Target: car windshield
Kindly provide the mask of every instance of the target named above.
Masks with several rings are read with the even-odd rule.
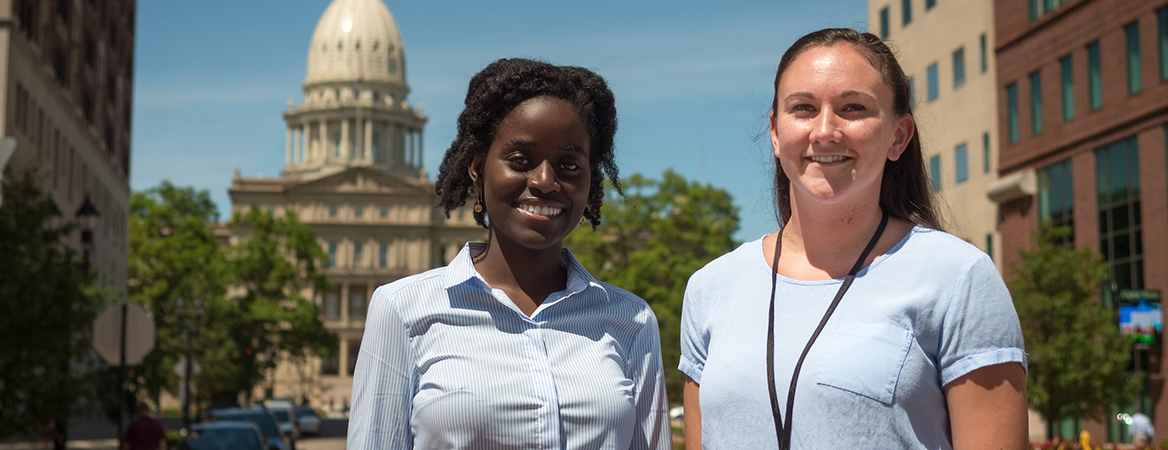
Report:
[[[311,416],[315,417],[316,415],[315,411],[313,408],[305,406],[306,407],[297,407],[296,410],[298,416],[306,417]]]
[[[270,415],[264,411],[234,411],[230,412],[222,413],[218,416],[224,420],[233,420],[254,422],[259,425],[261,430],[265,437],[276,437],[280,436],[280,432]]]
[[[273,409],[272,411],[280,422],[289,422],[290,420],[289,415],[287,410],[281,410]]]
[[[197,437],[188,442],[189,450],[245,450],[252,449],[259,450],[263,448],[254,430],[242,428],[236,429],[217,429],[205,430],[199,433]]]

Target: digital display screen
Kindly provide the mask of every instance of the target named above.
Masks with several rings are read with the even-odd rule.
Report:
[[[1137,342],[1148,344],[1153,342],[1156,335],[1162,331],[1162,323],[1163,319],[1160,302],[1155,301],[1139,301],[1123,302],[1119,304],[1119,325],[1121,332],[1130,336]]]

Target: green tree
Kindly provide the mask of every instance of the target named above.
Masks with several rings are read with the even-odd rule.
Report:
[[[229,334],[231,324],[237,316],[235,306],[224,297],[230,278],[225,255],[213,233],[213,225],[218,219],[217,209],[207,191],[196,191],[191,187],[179,188],[164,180],[158,187],[132,195],[130,217],[130,257],[128,263],[128,290],[130,301],[143,305],[153,314],[156,327],[156,346],[140,365],[130,368],[130,377],[148,396],[157,400],[164,391],[178,397],[181,389],[180,378],[172,369],[183,355],[187,345],[187,331],[191,333],[192,358],[204,369],[194,380],[198,395],[194,399],[202,403],[233,403],[240,388],[230,381],[238,378],[241,370],[234,356],[236,348]]]
[[[80,413],[81,398],[92,395],[90,378],[81,367],[90,362],[91,339],[88,333],[97,314],[105,304],[108,293],[90,287],[94,279],[84,268],[78,255],[62,243],[76,227],[71,225],[55,226],[51,224],[56,214],[50,200],[40,192],[32,173],[13,177],[9,171],[0,188],[0,312],[0,437],[35,435],[41,426]],[[63,442],[62,436],[54,436],[54,440]]]
[[[608,189],[602,212],[603,224],[594,231],[589,227],[580,227],[568,237],[566,244],[596,278],[628,290],[646,300],[652,307],[659,321],[667,388],[670,398],[679,402],[684,378],[676,369],[680,355],[680,320],[684,291],[689,278],[694,272],[715,258],[733,249],[736,244],[731,237],[738,227],[738,213],[730,195],[724,190],[689,181],[671,170],[666,170],[659,181],[635,174],[623,180],[626,197],[622,198],[612,189]]]
[[[250,399],[253,388],[266,379],[274,385],[274,379],[265,377],[282,359],[303,364],[310,355],[331,355],[338,347],[337,336],[325,329],[314,303],[305,293],[320,293],[330,288],[329,279],[317,268],[317,262],[327,258],[312,231],[289,210],[280,218],[269,212],[254,207],[232,220],[232,227],[247,235],[231,248],[229,257],[236,284],[243,293],[235,298],[241,314],[231,333],[236,345],[245,351],[235,353],[242,370],[236,381],[245,397]]]
[[[1101,304],[1098,288],[1107,277],[1107,270],[1100,256],[1091,249],[1068,246],[1070,229],[1045,226],[1034,232],[1035,247],[1020,252],[1022,262],[1013,267],[1016,277],[1009,285],[1021,323],[1029,359],[1027,383],[1029,406],[1051,423],[1067,419],[1103,419],[1109,406],[1129,403],[1139,388],[1139,379],[1126,373],[1132,350],[1132,340],[1119,331],[1116,314]]]

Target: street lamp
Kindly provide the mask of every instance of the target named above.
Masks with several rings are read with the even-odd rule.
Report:
[[[186,320],[190,315],[187,310],[190,306],[180,297],[177,302],[177,311],[181,331],[185,336],[184,360],[182,370],[183,384],[181,388],[182,418],[182,428],[184,432],[190,428],[191,379],[194,375],[192,353],[192,339],[197,337],[203,312],[203,303],[201,298],[197,298],[194,303],[194,327],[186,326]]]
[[[82,204],[77,211],[75,216],[78,221],[81,228],[81,240],[83,252],[83,268],[88,272],[90,264],[90,255],[93,244],[93,232],[100,214],[87,193]]]

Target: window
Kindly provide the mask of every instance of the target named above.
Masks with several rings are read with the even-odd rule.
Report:
[[[889,35],[889,8],[890,7],[886,6],[880,10],[879,17],[879,30],[881,39],[887,39]]]
[[[328,263],[328,267],[336,267],[337,259],[336,260],[337,247],[336,243],[331,243],[331,241],[328,245],[328,256],[329,260]]]
[[[930,179],[932,186],[932,190],[935,192],[940,191],[941,187],[941,163],[939,155],[935,155],[930,158]]]
[[[1108,264],[1110,279],[1118,289],[1140,289],[1144,288],[1141,219],[1141,209],[1137,137],[1133,136],[1100,148],[1096,152],[1096,158],[1100,252]],[[1105,292],[1105,301],[1109,300]]]
[[[330,320],[336,320],[340,318],[340,296],[339,292],[334,291],[325,293],[323,309],[324,318]]]
[[[378,145],[380,140],[377,132],[372,133],[371,146],[371,155],[373,160],[376,161],[380,160],[379,151],[379,147]]]
[[[1039,134],[1043,129],[1043,118],[1041,88],[1041,75],[1038,70],[1030,74],[1031,106],[1031,116],[1032,134]]]
[[[1157,10],[1158,22],[1158,44],[1161,80],[1168,80],[1168,7],[1164,7]]]
[[[1040,17],[1038,0],[1027,0],[1028,8],[1028,17],[1029,21],[1033,21],[1038,19]]]
[[[953,63],[953,81],[954,89],[964,84],[965,80],[964,49],[962,46],[952,53]]]
[[[1128,86],[1129,95],[1141,91],[1141,76],[1140,72],[1141,66],[1140,59],[1139,32],[1138,21],[1125,26],[1126,52],[1127,64]]]
[[[925,7],[926,11],[931,10],[936,4],[936,0],[925,0]]]
[[[1011,83],[1006,87],[1006,91],[1008,116],[1008,136],[1010,144],[1019,141],[1019,124],[1017,98],[1017,83]]]
[[[352,267],[361,267],[363,259],[363,243],[355,243],[353,247],[352,263]]]
[[[326,357],[322,358],[321,367],[321,375],[339,375],[339,359],[337,355],[333,355]]]
[[[980,60],[980,73],[986,73],[988,69],[987,42],[987,37],[984,33],[979,36]]]
[[[349,370],[347,373],[351,375],[355,372],[356,366],[361,344],[361,340],[356,340],[352,341],[349,341],[348,366]]]
[[[334,148],[334,157],[340,157],[341,139],[341,133],[334,133],[334,142],[333,140]]]
[[[338,213],[338,207],[334,205],[333,206],[329,206],[328,213],[329,218],[333,218],[337,217]]]
[[[982,154],[983,160],[983,173],[990,173],[991,160],[990,149],[990,137],[988,132],[983,134],[982,138],[983,150]]]
[[[379,245],[378,262],[378,267],[383,268],[387,267],[388,244],[382,244]]]
[[[956,170],[955,179],[957,183],[965,182],[968,178],[968,164],[967,145],[963,143],[957,146],[955,150],[955,172]]]
[[[354,208],[354,216],[358,218],[364,217],[363,216],[363,206],[357,206],[355,207]]]
[[[380,209],[379,214],[380,218],[385,218],[388,216],[389,208],[383,205]]]
[[[902,25],[906,26],[910,24],[912,20],[912,0],[902,0]]]
[[[365,286],[351,286],[349,292],[349,315],[350,319],[357,318],[361,318],[365,317],[366,311]]]
[[[1098,41],[1087,45],[1088,61],[1088,76],[1090,107],[1093,110],[1100,108],[1102,104],[1102,92],[1100,66],[1100,51]]]
[[[985,250],[988,256],[993,260],[994,256],[993,247],[993,233],[988,233],[985,237]]]
[[[915,90],[915,81],[914,77],[908,77],[910,103],[910,107],[915,108],[916,104],[915,97],[916,99]]]
[[[1061,76],[1061,84],[1062,116],[1064,121],[1069,121],[1073,119],[1075,111],[1074,109],[1073,70],[1071,56],[1067,55],[1059,60]]]
[[[930,101],[934,100],[938,97],[939,93],[938,66],[936,62],[927,67],[927,100]]]
[[[1038,200],[1039,218],[1042,223],[1060,227],[1064,226],[1073,228],[1073,190],[1071,161],[1067,159],[1038,170]],[[1073,243],[1073,233],[1068,238],[1068,243]]]

